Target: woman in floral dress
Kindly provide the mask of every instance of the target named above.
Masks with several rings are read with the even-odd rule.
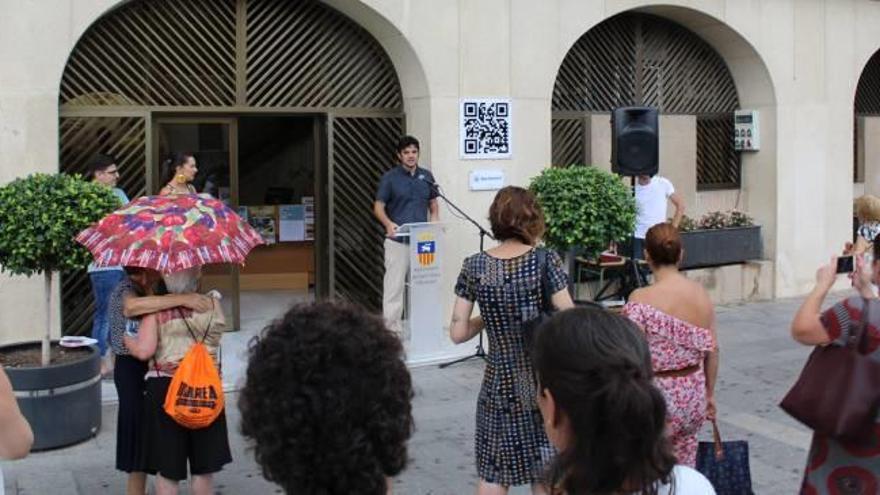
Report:
[[[533,493],[545,493],[541,480],[546,466],[555,453],[544,430],[536,396],[536,386],[531,362],[524,345],[523,323],[537,317],[542,307],[542,280],[546,280],[553,305],[559,310],[574,306],[567,289],[567,279],[560,257],[554,252],[534,247],[544,232],[543,215],[532,194],[524,189],[510,186],[500,190],[493,201],[489,214],[494,238],[501,243],[496,247],[469,257],[465,260],[455,288],[456,297],[450,329],[451,339],[457,343],[467,342],[485,328],[489,341],[489,351],[484,377],[477,404],[475,445],[477,468],[480,480],[477,494],[506,494],[510,486],[531,484]],[[475,302],[479,304],[481,316],[470,318]]]
[[[706,418],[715,419],[714,389],[718,366],[718,353],[714,325],[714,309],[707,293],[701,285],[686,278],[677,270],[683,254],[678,230],[670,224],[664,223],[653,226],[646,235],[645,254],[654,276],[652,285],[633,291],[623,313],[643,329],[649,344],[656,384],[665,396],[668,410],[669,434],[673,443],[673,450],[680,464],[694,467],[696,463],[697,434]]]
[[[880,282],[880,243],[873,242],[873,261],[869,266],[861,255],[856,260],[856,270],[853,275],[853,284],[859,294],[839,302],[825,311],[821,310],[824,299],[836,280],[836,259],[818,269],[816,286],[799,308],[793,321],[791,331],[794,339],[805,345],[844,345],[850,336],[851,326],[867,314],[867,329],[869,336],[867,353],[875,360],[880,360],[880,307],[872,285]],[[803,482],[800,493],[806,495],[832,495],[841,494],[864,495],[880,493],[880,418],[874,425],[873,435],[862,444],[836,440],[819,433],[814,433],[808,456]]]

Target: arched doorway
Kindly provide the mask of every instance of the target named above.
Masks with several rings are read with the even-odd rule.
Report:
[[[178,0],[163,2],[142,0],[125,3],[93,24],[74,47],[62,77],[60,92],[60,153],[63,172],[82,172],[89,158],[97,151],[114,155],[123,173],[121,185],[131,197],[159,190],[158,164],[163,152],[184,146],[195,148],[202,170],[197,182],[237,207],[263,207],[260,215],[275,216],[275,242],[243,269],[205,273],[232,291],[231,310],[240,328],[239,294],[250,288],[285,288],[303,283],[318,297],[334,295],[376,310],[381,307],[382,237],[369,211],[380,173],[391,165],[393,143],[404,128],[403,100],[397,75],[387,55],[372,36],[344,15],[318,2],[275,0]],[[92,311],[85,274],[66,275],[62,288],[63,326],[69,332],[82,332],[89,327]],[[293,233],[294,242],[281,239],[280,206],[301,206],[308,213],[310,200],[314,208],[313,235]],[[282,166],[284,159],[297,164],[295,172]]]
[[[880,195],[880,162],[875,155],[880,146],[880,49],[868,61],[862,71],[858,83],[854,99],[854,167],[853,174],[855,183],[862,186],[858,192]]]
[[[675,22],[654,15],[637,12],[626,12],[608,19],[586,32],[567,53],[557,75],[552,98],[552,160],[554,165],[591,164],[590,115],[609,112],[619,106],[645,105],[656,107],[664,114],[693,115],[696,119],[696,190],[739,189],[741,182],[740,156],[734,149],[733,127],[733,110],[739,108],[737,89],[728,67],[716,51],[698,36]]]

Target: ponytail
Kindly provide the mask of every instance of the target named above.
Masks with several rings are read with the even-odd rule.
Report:
[[[649,351],[642,333],[629,320],[600,309],[588,308],[575,308],[557,314],[539,328],[534,351],[535,366],[541,385],[553,395],[558,411],[567,418],[571,433],[566,449],[558,455],[548,472],[548,483],[566,493],[610,493],[623,490],[648,495],[655,495],[658,482],[669,482],[675,459],[665,435],[666,409],[664,395],[653,385]]]

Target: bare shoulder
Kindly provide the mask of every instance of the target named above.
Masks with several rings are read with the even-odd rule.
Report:
[[[688,280],[689,290],[691,298],[690,299],[696,308],[696,312],[701,320],[701,326],[708,327],[714,322],[714,306],[707,290],[698,282],[692,280]]]
[[[648,299],[649,295],[650,287],[642,287],[636,289],[629,295],[628,302],[645,303]]]

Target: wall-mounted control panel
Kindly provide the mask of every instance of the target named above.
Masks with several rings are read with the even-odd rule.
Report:
[[[752,110],[736,110],[734,114],[734,143],[736,151],[756,151],[760,149],[760,139],[759,128],[758,111]]]

